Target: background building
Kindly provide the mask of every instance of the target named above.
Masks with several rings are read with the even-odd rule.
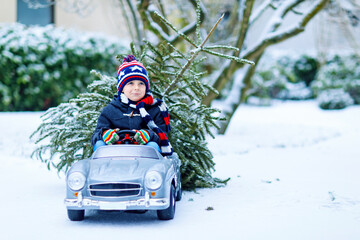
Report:
[[[28,25],[36,24],[40,25],[53,24],[58,27],[73,28],[85,31],[99,32],[118,37],[126,38],[126,25],[122,24],[120,7],[118,5],[120,1],[108,0],[95,1],[89,0],[81,1],[83,5],[81,7],[76,5],[77,1],[71,0],[59,1],[56,6],[52,5],[44,8],[31,9],[26,2],[28,0],[0,0],[0,23],[4,23],[19,22]],[[47,0],[37,0],[38,4],[48,5]]]

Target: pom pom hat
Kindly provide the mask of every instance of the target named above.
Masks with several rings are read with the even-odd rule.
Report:
[[[144,66],[136,60],[136,58],[132,55],[128,55],[128,56],[124,58],[122,65],[119,67],[118,72],[118,84],[117,82],[118,95],[120,95],[121,94],[124,87],[128,82],[135,80],[139,80],[143,82],[146,86],[146,92],[148,92],[150,87],[149,84],[149,80],[147,72]]]

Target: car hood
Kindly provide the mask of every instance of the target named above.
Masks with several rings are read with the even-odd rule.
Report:
[[[95,159],[90,161],[88,180],[91,182],[108,181],[130,181],[136,179],[142,178],[146,173],[148,169],[156,167],[159,170],[164,169],[164,167],[160,167],[157,165],[162,165],[158,159],[148,159],[137,158],[128,160],[124,159]]]

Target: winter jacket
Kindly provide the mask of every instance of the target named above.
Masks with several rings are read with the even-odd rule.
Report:
[[[102,137],[103,132],[108,129],[114,129],[118,128],[121,130],[130,130],[137,129],[135,130],[145,129],[149,132],[150,136],[150,140],[160,144],[160,138],[154,131],[149,129],[145,122],[141,117],[139,112],[135,109],[126,104],[121,102],[115,95],[113,99],[107,106],[106,105],[103,109],[98,119],[96,128],[92,136],[91,141],[92,145],[95,145],[96,141],[104,139]],[[167,134],[166,125],[164,119],[161,114],[160,109],[156,106],[151,106],[145,109],[150,115],[159,128],[161,128]]]

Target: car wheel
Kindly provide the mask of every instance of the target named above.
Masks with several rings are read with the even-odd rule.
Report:
[[[157,211],[157,215],[160,220],[170,220],[174,218],[175,212],[175,205],[176,207],[175,200],[175,188],[172,184],[171,186],[170,195],[170,204],[168,208],[163,210],[159,210]]]
[[[68,218],[72,221],[80,221],[84,220],[85,210],[72,210],[68,209],[67,211],[68,215]]]
[[[182,199],[182,184],[181,179],[181,175],[180,173],[179,183],[178,183],[179,185],[178,190],[176,195],[176,199],[174,200],[179,201]]]

